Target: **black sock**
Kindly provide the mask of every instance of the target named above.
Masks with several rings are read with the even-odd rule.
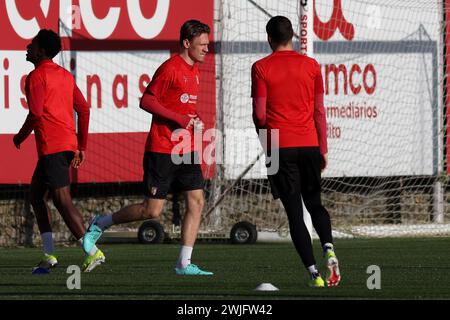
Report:
[[[286,211],[288,217],[291,237],[293,241],[295,247],[305,267],[311,266],[316,264],[313,253],[311,238],[308,230],[304,222],[303,217],[303,211],[301,198],[299,194],[292,194],[281,197],[281,200]]]
[[[315,192],[311,193],[306,192],[302,193],[304,203],[306,208],[311,216],[312,223],[318,235],[323,248],[326,243],[333,243],[331,227],[331,223],[329,214],[325,207],[322,205],[321,201],[320,190]]]

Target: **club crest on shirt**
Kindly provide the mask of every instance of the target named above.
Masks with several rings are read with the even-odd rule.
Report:
[[[151,189],[150,191],[151,195],[154,195],[152,196],[156,195],[158,189],[156,188],[158,187],[151,187]]]
[[[189,101],[189,94],[187,93],[183,93],[180,97],[180,101],[185,104],[186,103]]]

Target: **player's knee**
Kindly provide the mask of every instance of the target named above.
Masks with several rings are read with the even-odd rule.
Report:
[[[61,196],[57,195],[53,195],[53,202],[56,208],[58,208],[58,210],[69,206],[69,202],[64,200]]]
[[[305,206],[309,213],[314,215],[315,216],[327,216],[328,214],[328,212],[322,204],[318,203],[308,203],[308,205],[305,201]]]
[[[144,208],[142,214],[144,220],[151,219],[155,219],[159,218],[161,211],[154,208],[144,206]]]
[[[203,197],[197,197],[199,198],[190,199],[189,204],[190,210],[194,212],[195,213],[201,214],[202,211],[204,207],[204,201]]]
[[[317,206],[314,205],[314,203],[306,201],[303,198],[303,200],[305,207],[308,211],[309,212],[316,211],[317,207]]]
[[[41,205],[45,204],[46,200],[45,198],[37,194],[31,193],[30,198],[30,202],[33,207],[37,206],[41,206]]]
[[[56,207],[64,207],[68,208],[73,206],[72,199],[70,193],[70,189],[68,188],[59,188],[61,189],[57,189],[52,192],[52,198],[54,203]]]
[[[320,199],[313,198],[311,199],[310,197],[304,196],[303,199],[304,204],[307,210],[310,211],[315,211],[319,210],[323,207],[321,202]]]
[[[205,205],[205,202],[203,197],[199,199],[198,202],[198,206],[200,211],[202,211]]]

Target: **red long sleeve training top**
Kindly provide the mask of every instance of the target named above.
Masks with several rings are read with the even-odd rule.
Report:
[[[199,90],[199,70],[196,64],[192,66],[187,63],[178,53],[166,61],[158,68],[152,80],[146,89],[140,103],[140,107],[153,114],[151,128],[146,141],[145,151],[169,154],[174,153],[178,153],[176,146],[180,141],[172,141],[172,135],[175,130],[182,128],[186,128],[191,118],[189,115],[197,115],[197,102]],[[193,136],[193,127],[189,131],[191,135],[190,140],[186,143],[191,145],[187,149],[194,151],[195,147]]]
[[[279,148],[298,147],[319,146],[321,154],[328,153],[327,140],[326,117],[323,101],[323,82],[319,64],[313,59],[293,51],[277,51],[253,64],[252,73],[253,120],[257,129],[279,129]]]
[[[17,136],[20,144],[28,137],[30,133],[34,130],[35,134],[37,151],[39,156],[51,154],[66,151],[86,150],[87,144],[90,110],[89,106],[83,96],[76,84],[72,74],[65,69],[50,60],[44,60],[29,74],[26,80],[25,91],[29,109],[29,114],[25,122]],[[78,136],[75,131],[74,110],[78,113]]]

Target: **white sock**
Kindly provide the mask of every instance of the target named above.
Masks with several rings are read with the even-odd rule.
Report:
[[[95,255],[96,251],[97,253],[98,248],[94,245],[92,249],[91,250],[88,255],[91,256]],[[83,243],[83,239],[82,238],[78,240],[78,241],[81,247]]]
[[[314,275],[319,273],[318,269],[317,269],[316,265],[312,265],[308,267],[307,268],[311,275]]]
[[[53,255],[54,251],[53,234],[52,232],[46,232],[41,234],[42,241],[43,245],[44,253],[49,255]]]
[[[96,221],[96,225],[102,229],[103,230],[105,230],[110,227],[114,224],[112,217],[112,214],[108,214],[110,215],[105,215],[99,218],[97,222]]]
[[[188,266],[191,262],[191,259],[193,248],[194,247],[182,246],[180,252],[176,267],[179,268],[184,268]]]

